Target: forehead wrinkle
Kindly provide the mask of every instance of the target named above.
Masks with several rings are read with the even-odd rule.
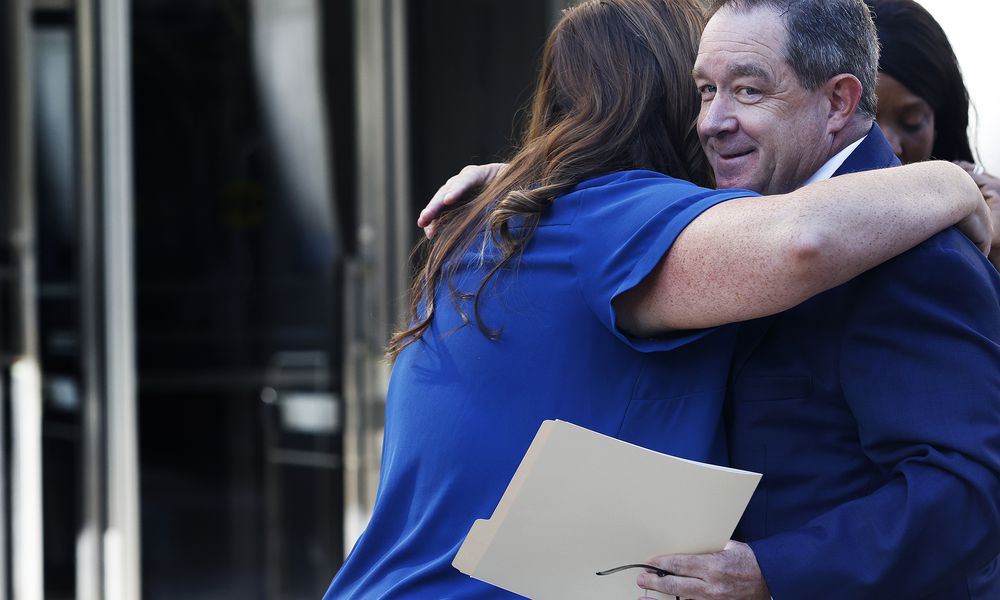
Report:
[[[769,35],[765,32],[759,32],[757,36],[750,35],[744,30],[730,30],[708,29],[703,33],[699,46],[699,54],[718,52],[720,46],[727,52],[745,52],[766,56],[770,54],[780,59],[785,59],[785,40],[780,36]]]
[[[772,36],[751,37],[744,31],[711,31],[703,35],[702,41],[711,44],[723,44],[741,47],[745,47],[745,51],[751,51],[751,49],[763,47],[772,52],[779,55],[783,53],[783,40],[776,39]]]
[[[773,71],[776,66],[785,65],[784,60],[775,65],[775,57],[759,51],[759,47],[755,47],[751,50],[744,50],[735,51],[730,49],[720,50],[704,50],[699,52],[693,72],[695,77],[707,77],[704,67],[709,63],[720,64],[724,65],[725,73],[728,78],[743,77],[755,77],[772,81],[781,78]],[[753,60],[759,58],[759,63]]]

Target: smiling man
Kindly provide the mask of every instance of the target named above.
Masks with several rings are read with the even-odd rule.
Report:
[[[727,8],[712,19],[703,37],[694,71],[694,79],[702,96],[703,106],[698,123],[700,139],[713,168],[719,188],[750,188],[763,194],[784,193],[802,186],[838,151],[863,138],[869,131],[875,108],[873,93],[865,94],[859,68],[851,69],[859,74],[841,73],[821,82],[803,83],[793,68],[784,58],[786,33],[782,21],[773,10],[760,9],[741,13]],[[871,45],[865,54],[853,58],[856,64],[877,60],[877,46]]]
[[[661,578],[649,572],[638,577],[640,587],[692,599],[737,598],[1000,598],[1000,455],[1000,277],[968,241],[950,229],[874,270],[783,313],[745,325],[730,380],[729,438],[732,465],[765,474],[736,533],[749,544],[734,542],[717,554],[657,557],[651,564],[676,574]],[[716,3],[702,39],[693,75],[703,100],[697,129],[720,186],[747,188],[764,193],[780,193],[835,175],[899,164],[874,120],[878,43],[868,10],[862,0],[723,0]]]

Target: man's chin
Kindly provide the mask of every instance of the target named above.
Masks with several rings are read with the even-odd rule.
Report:
[[[718,189],[753,189],[757,152],[752,152],[737,157],[725,158],[717,156],[711,162],[715,175]]]
[[[716,174],[716,187],[719,189],[748,189],[753,190],[753,183],[751,177],[741,174],[725,175],[721,175]]]

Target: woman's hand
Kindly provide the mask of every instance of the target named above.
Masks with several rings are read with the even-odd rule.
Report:
[[[963,168],[977,184],[985,202],[986,209],[977,211],[956,224],[960,231],[974,243],[983,253],[987,255],[994,266],[1000,269],[1000,180],[986,172],[976,170],[976,165],[959,159],[955,164]]]
[[[964,161],[956,161],[956,163],[966,171],[976,182],[982,188],[988,188],[1000,194],[1000,178],[992,175],[984,171],[978,171],[975,164]]]
[[[494,163],[485,165],[470,165],[465,167],[456,175],[447,180],[445,184],[439,188],[428,204],[421,212],[417,221],[417,225],[423,228],[427,239],[433,239],[436,231],[436,220],[447,207],[464,200],[468,200],[467,196],[470,192],[491,182],[506,167],[506,163]]]
[[[977,172],[975,165],[964,161],[955,162],[969,174],[980,188],[989,211],[988,221],[992,230],[990,237],[991,248],[984,250],[995,267],[1000,271],[1000,179],[986,172]],[[973,215],[958,225],[961,230],[974,241],[976,241],[963,226],[966,221],[983,218],[981,216]],[[976,235],[981,236],[985,234],[981,232]],[[982,224],[974,226],[981,228]],[[982,244],[976,243],[982,248]]]
[[[988,255],[989,259],[996,269],[1000,270],[1000,191],[993,189],[982,188],[984,193],[984,197],[991,213],[993,231],[992,244],[992,248]]]
[[[990,204],[990,198],[984,195],[985,200],[978,209],[957,223],[956,227],[986,255],[990,255],[996,247],[995,243],[1000,242],[997,238],[996,211]]]

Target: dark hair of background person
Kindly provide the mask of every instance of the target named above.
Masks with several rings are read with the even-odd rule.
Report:
[[[546,41],[538,80],[533,94],[529,124],[520,145],[506,169],[471,201],[442,215],[434,241],[423,240],[415,251],[421,257],[409,295],[407,328],[393,335],[386,350],[390,359],[422,336],[433,320],[438,286],[448,284],[453,305],[467,326],[471,319],[460,303],[474,298],[474,310],[479,331],[494,340],[499,334],[480,320],[479,299],[490,279],[523,251],[543,214],[553,201],[587,179],[627,169],[653,170],[702,185],[710,185],[710,171],[693,125],[701,102],[691,76],[704,21],[700,0],[590,0],[567,10]],[[494,261],[490,251],[491,271],[483,278],[475,294],[456,290],[452,281],[464,254],[479,241],[483,257],[490,241],[500,253]]]
[[[970,102],[957,59],[944,31],[925,8],[911,0],[866,0],[872,12],[882,48],[879,70],[895,79],[912,92],[927,102],[933,111],[936,132],[931,158],[953,161],[957,160],[974,161],[968,137],[969,111]]]
[[[785,53],[787,60],[803,87],[810,90],[818,89],[834,76],[845,73],[855,76],[861,83],[863,92],[857,111],[873,120],[877,114],[876,84],[879,49],[878,38],[864,0],[714,0],[709,3],[709,18],[723,8],[734,11],[747,12],[760,8],[769,8],[781,15],[787,32]]]

